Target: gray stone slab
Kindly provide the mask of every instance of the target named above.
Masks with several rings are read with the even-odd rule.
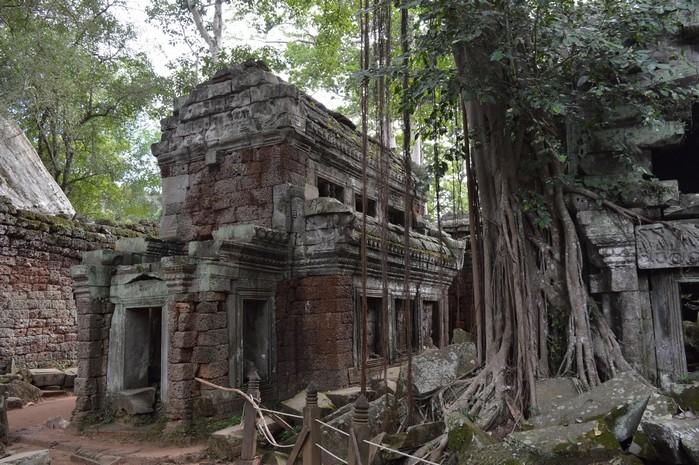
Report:
[[[581,394],[582,390],[577,379],[573,378],[552,378],[536,381],[536,396],[540,414],[545,414],[556,410],[560,406]]]
[[[699,464],[690,456],[697,451],[692,451],[692,441],[699,437],[699,419],[676,419],[662,419],[643,421],[641,425],[643,430],[647,435],[648,439],[659,456],[663,461],[678,464]],[[686,439],[689,452],[689,455],[682,446]]]
[[[554,412],[531,418],[528,423],[537,428],[560,425],[569,425],[603,418],[619,441],[624,441],[631,438],[639,425],[644,411],[650,397],[654,391],[641,376],[633,372],[626,372],[560,405]]]
[[[471,343],[449,345],[441,349],[427,350],[413,358],[412,379],[412,389],[415,396],[420,397],[426,396],[440,388],[447,385],[475,368],[477,364],[477,356],[475,344]],[[401,372],[401,382],[405,385],[406,379]]]
[[[621,446],[603,420],[584,423],[579,423],[563,426],[551,426],[543,428],[513,433],[507,437],[505,441],[519,448],[528,449],[540,456],[574,454],[584,454],[598,449],[621,451]]]
[[[12,465],[50,465],[50,457],[49,450],[44,449],[42,450],[24,452],[11,455],[0,460],[0,464],[5,465],[5,464]]]
[[[15,397],[8,397],[7,399],[7,403],[6,405],[8,410],[15,409],[21,409],[24,405],[24,403],[21,398]]]
[[[298,415],[303,415],[303,409],[306,404],[306,391],[301,391],[295,396],[282,402],[282,410],[287,413]],[[327,395],[319,391],[318,396],[318,405],[321,410],[321,416],[329,415],[336,407]]]
[[[29,369],[32,379],[32,384],[38,387],[55,386],[55,385],[62,386],[64,385],[65,377],[66,376],[64,372],[58,369]]]

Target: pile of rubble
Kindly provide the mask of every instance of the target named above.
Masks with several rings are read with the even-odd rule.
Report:
[[[468,341],[439,349],[429,350],[414,358],[412,374],[412,393],[422,407],[424,422],[407,428],[402,427],[407,411],[404,397],[407,390],[405,375],[393,368],[386,381],[377,379],[371,382],[369,417],[372,442],[390,449],[372,446],[371,465],[398,464],[415,465],[419,459],[455,465],[479,465],[600,464],[630,465],[646,463],[699,464],[699,384],[668,384],[662,392],[634,372],[623,373],[587,392],[572,378],[558,378],[540,381],[536,386],[539,403],[537,414],[516,427],[517,431],[500,440],[476,426],[477,419],[471,418],[456,403],[442,412],[430,398],[434,393],[475,369],[475,347]],[[361,393],[357,387],[318,394],[324,423],[331,426],[321,428],[324,464],[341,463],[332,457],[348,457],[348,440],[338,431],[348,431],[352,420],[352,404]],[[215,434],[209,443],[218,456],[233,458],[239,451],[242,425]],[[301,394],[283,403],[285,411],[301,416],[306,393]],[[266,456],[279,461],[279,452]]]

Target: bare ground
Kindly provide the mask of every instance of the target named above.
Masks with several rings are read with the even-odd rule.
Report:
[[[80,463],[107,465],[119,458],[118,464],[144,465],[167,464],[187,465],[210,464],[205,455],[206,443],[200,443],[181,447],[171,444],[164,444],[159,441],[139,440],[128,427],[112,424],[99,428],[93,428],[89,433],[81,435],[73,426],[62,430],[59,417],[69,421],[75,404],[75,397],[70,396],[51,398],[23,408],[8,411],[8,419],[10,432],[9,443],[5,448],[7,452],[22,452],[41,449],[50,449],[51,465],[64,465]]]

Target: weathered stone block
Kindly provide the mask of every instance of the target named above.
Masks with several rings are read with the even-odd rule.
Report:
[[[52,386],[53,385],[63,386],[65,379],[65,373],[57,369],[30,369],[29,371],[32,377],[32,384],[38,387]]]
[[[170,364],[168,372],[168,379],[174,382],[176,381],[191,380],[195,377],[196,365],[193,363],[182,363],[178,364]]]
[[[697,464],[690,456],[692,451],[686,451],[683,445],[686,437],[691,449],[691,440],[699,437],[699,419],[690,420],[682,419],[657,419],[653,420],[642,421],[641,427],[647,435],[650,442],[660,458],[671,463],[684,464]]]
[[[114,399],[116,409],[122,410],[131,415],[149,413],[153,411],[153,406],[155,399],[155,388],[150,387],[138,389],[120,391],[116,393]]]
[[[412,381],[412,389],[414,394],[419,397],[427,395],[439,388],[446,385],[455,380],[460,376],[474,369],[477,364],[476,349],[474,343],[453,344],[441,349],[427,350],[413,358]],[[405,378],[401,372],[401,382],[405,385]]]
[[[215,346],[229,343],[228,342],[228,329],[219,329],[217,330],[206,331],[198,333],[196,345],[199,346]]]
[[[49,450],[40,450],[24,452],[13,454],[0,460],[0,464],[15,465],[50,465],[51,462]]]
[[[599,419],[603,419],[620,442],[630,439],[636,431],[653,390],[642,377],[632,372],[626,372],[562,404],[553,412],[531,418],[528,423],[537,428],[559,425],[567,425]]]
[[[514,433],[506,438],[507,442],[519,448],[528,448],[541,456],[553,454],[558,454],[562,456],[576,454],[591,454],[597,450],[604,450],[621,451],[621,447],[615,436],[608,428],[605,421],[597,421],[559,426],[551,426],[528,431]]]

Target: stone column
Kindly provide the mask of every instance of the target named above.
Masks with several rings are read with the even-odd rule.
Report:
[[[634,227],[631,221],[614,213],[603,211],[582,211],[577,214],[577,220],[588,243],[588,259],[598,269],[598,273],[590,275],[590,290],[592,294],[601,294],[608,297],[604,300],[610,305],[604,312],[608,323],[615,332],[626,360],[637,370],[642,373],[654,372],[654,367],[648,366],[649,360],[642,315],[636,252],[636,243]]]
[[[109,301],[111,278],[114,267],[106,264],[114,262],[115,252],[105,250],[85,253],[83,264],[72,267],[71,272],[74,283],[74,293],[77,315],[77,350],[78,372],[74,387],[77,399],[73,420],[106,407],[107,379],[107,365],[109,341],[109,330],[114,307]]]

